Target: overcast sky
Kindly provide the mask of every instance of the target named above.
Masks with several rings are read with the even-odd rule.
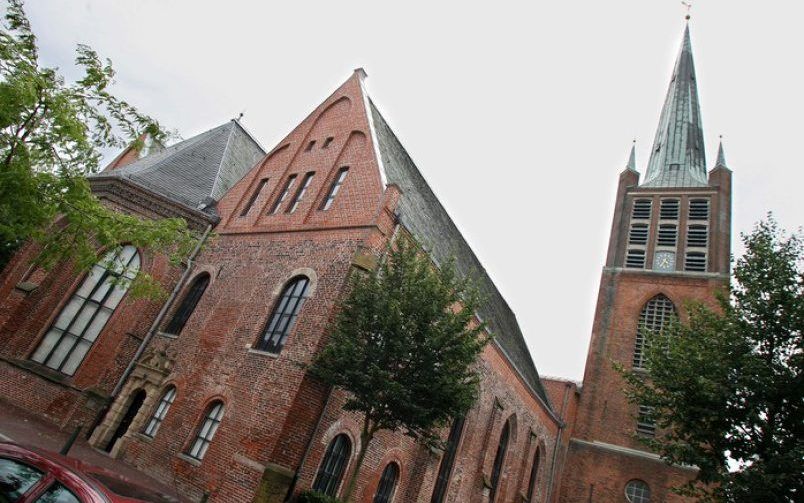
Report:
[[[244,124],[269,150],[359,66],[367,70],[369,92],[516,313],[540,373],[581,379],[611,221],[617,177],[625,165],[632,139],[637,138],[637,164],[643,174],[683,29],[683,9],[678,0],[587,0],[540,2],[365,1],[287,2],[223,0],[28,0],[27,9],[39,41],[43,63],[70,73],[76,43],[86,43],[113,61],[118,74],[115,92],[187,138],[244,113]],[[709,169],[714,164],[718,135],[723,134],[727,161],[734,174],[734,250],[739,253],[738,236],[771,209],[785,228],[794,229],[804,223],[802,146],[804,107],[802,3],[788,0],[743,1],[698,0],[692,11],[691,34],[699,86]]]

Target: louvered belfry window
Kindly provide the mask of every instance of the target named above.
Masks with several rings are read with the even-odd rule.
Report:
[[[659,226],[657,241],[657,246],[662,246],[675,247],[676,245],[678,232],[676,224],[663,224]]]
[[[651,214],[652,202],[650,199],[639,199],[634,201],[632,215],[632,219],[650,219]]]
[[[633,223],[631,227],[629,234],[629,244],[634,245],[643,245],[647,244],[648,236],[648,224],[640,223]]]
[[[175,398],[176,392],[176,388],[171,385],[162,396],[158,405],[144,431],[142,432],[149,437],[154,437],[166,416]]]
[[[490,484],[491,483],[489,501],[490,503],[494,503],[506,455],[510,434],[510,420],[505,422],[505,424],[501,433],[498,446],[492,469]]]
[[[349,458],[351,454],[351,442],[345,434],[338,434],[331,442],[328,447],[320,466],[313,484],[313,490],[335,497],[340,484]]]
[[[204,293],[210,281],[210,275],[206,273],[202,273],[196,277],[170,321],[164,331],[171,334],[179,335]]]
[[[442,457],[436,481],[431,499],[431,503],[443,503],[448,487],[452,469],[463,430],[465,419],[464,417],[459,417],[454,420],[449,433],[446,448]]]
[[[645,333],[659,333],[676,315],[676,309],[671,300],[664,295],[660,294],[651,299],[644,305],[639,318],[633,357],[633,368],[644,368],[645,360]]]
[[[275,306],[268,323],[257,345],[257,350],[280,353],[288,336],[293,327],[306,298],[310,280],[305,276],[297,276],[286,285],[279,300]]]
[[[662,199],[660,207],[660,219],[665,220],[678,220],[679,216],[679,200],[675,199]]]
[[[709,216],[709,200],[705,199],[692,199],[689,204],[689,211],[688,220],[708,220]]]
[[[32,360],[67,375],[73,375],[94,343],[125,294],[140,268],[140,256],[134,246],[127,245],[108,253],[94,265],[81,284],[61,311],[31,357]]]
[[[399,468],[397,464],[392,462],[388,464],[382,472],[374,498],[372,503],[391,503],[399,475]]]

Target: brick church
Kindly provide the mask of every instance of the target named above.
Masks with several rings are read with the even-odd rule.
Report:
[[[191,500],[280,502],[310,488],[338,497],[360,447],[359,417],[343,411],[344,393],[306,375],[304,367],[326,341],[326,328],[352,269],[371,270],[391,240],[401,231],[421,243],[437,264],[453,256],[460,274],[474,274],[486,300],[477,313],[494,337],[476,364],[482,377],[480,396],[473,408],[444,431],[445,449],[433,451],[398,433],[380,433],[371,444],[358,478],[355,502],[447,502],[687,502],[668,489],[695,477],[695,467],[666,465],[637,439],[658,434],[648,409],[627,403],[612,361],[638,369],[643,366],[643,329],[658,330],[673,316],[684,318],[683,302],[691,298],[710,303],[729,278],[731,181],[721,145],[713,168],[708,171],[688,26],[684,34],[644,177],[639,174],[633,152],[619,178],[607,258],[603,270],[583,383],[540,378],[515,316],[367,92],[364,73],[360,68],[267,153],[236,119],[169,147],[150,142],[122,152],[104,171],[89,178],[94,193],[112,208],[147,218],[183,217],[198,234],[199,246],[180,266],[124,242],[85,274],[66,264],[45,272],[30,265],[37,247],[23,247],[0,274],[0,406],[23,408],[69,431],[82,424],[90,444],[172,486]],[[113,279],[146,270],[171,293],[163,302],[127,298],[125,283]]]

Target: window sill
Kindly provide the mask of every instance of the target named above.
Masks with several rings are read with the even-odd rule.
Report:
[[[152,443],[154,441],[154,437],[152,437],[138,431],[135,435],[138,440],[141,441],[148,443]]]
[[[178,453],[180,454],[176,454],[176,457],[192,465],[197,467],[201,466],[201,460],[199,460],[183,453]]]
[[[157,335],[170,339],[177,339],[178,337],[178,335],[160,331],[157,331]]]
[[[254,354],[263,356],[275,359],[279,357],[280,355],[279,353],[275,353],[261,350],[257,350],[252,348],[249,348],[247,352],[251,354]]]

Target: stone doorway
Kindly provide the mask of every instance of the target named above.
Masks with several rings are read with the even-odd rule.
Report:
[[[134,419],[136,417],[144,402],[146,397],[146,393],[144,389],[139,389],[134,393],[129,406],[119,423],[114,433],[104,448],[105,452],[111,452],[117,442],[122,436],[126,434]]]

